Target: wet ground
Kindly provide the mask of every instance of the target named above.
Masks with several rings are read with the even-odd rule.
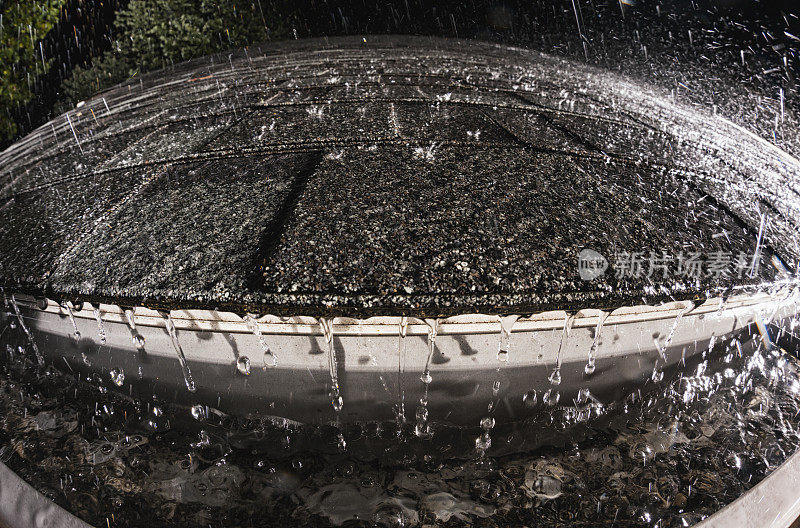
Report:
[[[631,304],[688,298],[796,270],[799,162],[788,154],[705,109],[684,105],[670,92],[641,85],[611,73],[534,52],[484,44],[409,37],[372,37],[285,43],[194,61],[113,89],[43,127],[2,155],[0,178],[0,285],[57,298],[79,298],[152,305],[224,307],[261,313],[411,314],[498,313]],[[609,271],[589,282],[578,275],[577,254],[588,247],[608,260]],[[711,267],[720,260],[750,262],[758,252],[762,265],[752,273]],[[696,276],[681,274],[678,265],[693,254],[703,268]],[[625,267],[624,256],[637,255],[639,268]],[[652,257],[673,267],[648,267]]]
[[[688,526],[722,508],[769,474],[800,446],[800,365],[795,350],[771,349],[731,340],[719,343],[698,363],[686,366],[683,373],[609,406],[597,405],[587,393],[552,407],[542,407],[541,414],[525,422],[474,430],[435,424],[432,438],[418,438],[411,423],[357,423],[338,430],[332,426],[306,426],[278,419],[256,420],[226,415],[206,406],[187,408],[165,402],[124,399],[107,388],[118,381],[114,376],[79,380],[52,367],[40,368],[19,329],[6,327],[0,377],[0,460],[51,499],[95,526],[365,526],[470,525],[483,526]],[[346,441],[346,449],[341,449],[340,432]]]

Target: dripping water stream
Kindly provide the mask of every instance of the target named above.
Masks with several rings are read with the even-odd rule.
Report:
[[[318,322],[323,332],[327,348],[327,354],[329,362],[329,369],[331,384],[330,398],[332,406],[335,412],[337,429],[340,425],[340,414],[344,404],[340,391],[338,375],[338,362],[333,339],[334,335],[333,330],[333,320],[330,318],[319,318]],[[342,451],[346,449],[346,442],[340,429],[337,434],[339,447]]]
[[[563,348],[567,341],[573,324],[575,319],[575,315],[570,315],[568,312],[565,316],[563,330],[560,341],[556,359],[556,364],[548,379],[549,379],[551,386],[543,396],[543,402],[550,406],[554,406],[560,401],[560,394],[557,388],[561,383],[562,378],[561,376],[562,356]]]
[[[430,366],[436,346],[436,339],[439,328],[439,319],[426,319],[425,321],[428,326],[428,336],[427,340],[428,348],[428,352],[424,369],[420,379],[424,385],[424,392],[416,412],[416,424],[415,431],[418,437],[429,437],[432,433],[429,423],[428,408],[429,386],[432,381],[432,377],[430,371]]]
[[[177,331],[174,325],[174,322],[169,312],[164,312],[162,315],[167,330],[171,339],[173,347],[177,355],[187,389],[191,392],[196,392],[196,386],[192,374],[177,336]]]
[[[588,359],[584,371],[587,376],[591,376],[596,370],[595,357],[600,341],[600,337],[603,326],[610,313],[600,310],[598,317],[598,322],[596,326],[592,343],[588,353]]]
[[[243,318],[248,328],[251,332],[258,340],[261,346],[263,354],[263,367],[266,368],[269,366],[276,367],[278,359],[276,354],[271,350],[264,337],[257,321],[258,316],[254,314],[246,314]],[[271,360],[267,361],[269,357]]]
[[[510,339],[512,330],[514,325],[519,318],[518,314],[509,316],[499,317],[500,329],[500,338],[498,347],[497,358],[499,364],[496,370],[496,378],[493,384],[492,391],[492,398],[487,406],[487,415],[480,420],[480,425],[483,432],[476,439],[476,450],[480,458],[484,456],[486,452],[491,446],[491,431],[495,425],[495,421],[492,415],[498,403],[497,399],[499,394],[501,384],[500,375],[501,364],[509,361],[511,349]]]
[[[397,373],[398,399],[395,410],[397,423],[402,425],[406,420],[405,414],[404,389],[403,391],[402,377],[404,369],[406,349],[406,338],[408,327],[408,318],[405,316],[401,316],[399,324],[398,335],[397,353],[398,357]]]
[[[76,342],[80,341],[81,335],[77,327],[72,308],[70,303],[65,303],[64,306],[66,308],[70,322],[73,328],[73,337]]]
[[[98,336],[101,344],[105,345],[107,341],[106,333],[105,328],[102,317],[99,307],[93,307],[93,314],[97,323],[98,327]]]

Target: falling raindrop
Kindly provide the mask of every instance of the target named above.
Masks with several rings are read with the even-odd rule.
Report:
[[[37,359],[37,361],[40,366],[44,365],[44,359],[29,329],[25,324],[17,302],[13,294],[11,295],[11,304],[13,307],[20,326],[26,335]]]
[[[201,421],[205,419],[207,414],[204,406],[199,404],[198,404],[191,407],[191,414],[195,420]]]
[[[763,242],[763,238],[770,219],[768,213],[760,213],[760,223],[757,238],[756,246],[748,275],[751,279],[757,276],[761,259],[762,246]]]
[[[246,356],[242,356],[238,358],[236,365],[238,373],[248,376],[250,375],[250,359]]]
[[[560,393],[556,390],[551,388],[546,391],[543,396],[542,400],[546,405],[551,406],[556,406],[560,399]]]
[[[491,447],[491,436],[487,431],[478,436],[475,442],[477,451],[480,456],[484,456],[486,451]]]
[[[530,408],[535,407],[538,401],[538,396],[537,391],[532,389],[526,392],[523,396],[523,401],[526,406]]]
[[[124,371],[120,368],[115,368],[110,371],[110,376],[112,381],[116,386],[120,387],[124,384],[125,376]]]

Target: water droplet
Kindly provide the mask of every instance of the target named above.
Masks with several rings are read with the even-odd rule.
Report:
[[[206,418],[206,411],[204,406],[198,404],[191,407],[191,413],[194,419],[201,421]]]
[[[537,391],[533,390],[528,390],[523,396],[523,401],[526,406],[530,408],[536,406],[538,399],[538,395]]]
[[[250,375],[250,359],[246,356],[241,356],[237,361],[236,367],[238,372],[243,375]]]
[[[331,394],[330,394],[332,406],[335,412],[340,412],[343,407],[343,399],[338,392],[331,391]]]
[[[476,448],[481,454],[488,450],[491,446],[491,438],[488,433],[484,433],[477,437],[475,442],[476,444]]]
[[[544,403],[549,406],[553,406],[557,405],[560,399],[560,393],[556,390],[552,389],[548,389],[544,394],[542,398],[543,402]]]
[[[590,359],[587,363],[584,369],[585,374],[587,375],[591,375],[595,372],[596,368],[595,362],[594,358],[590,358]]]
[[[484,417],[483,419],[482,417],[480,424],[482,429],[486,430],[486,431],[490,430],[494,427],[495,423],[495,421],[493,417]]]
[[[110,371],[110,376],[112,381],[115,385],[119,387],[123,385],[125,379],[125,375],[123,369],[115,368]]]

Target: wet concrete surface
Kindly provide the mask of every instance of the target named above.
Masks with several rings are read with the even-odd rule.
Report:
[[[604,71],[530,51],[472,42],[403,37],[299,41],[201,59],[126,83],[53,120],[0,155],[0,286],[51,297],[176,307],[208,307],[290,314],[390,314],[521,313],[553,308],[610,307],[696,297],[772,280],[797,269],[799,256],[800,162],[770,143],[707,111],[672,101],[669,94]],[[591,281],[580,279],[577,254],[588,247],[608,259],[607,272]],[[694,254],[701,262],[699,274],[681,274],[677,263]],[[751,274],[751,260],[758,251],[761,265]],[[669,269],[650,266],[651,254]],[[726,264],[723,274],[713,271],[722,258]]]

